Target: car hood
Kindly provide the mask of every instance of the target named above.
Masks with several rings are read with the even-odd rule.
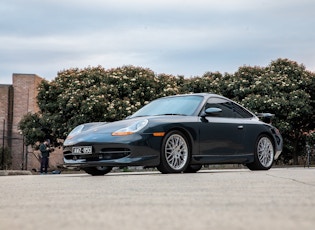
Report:
[[[173,123],[186,121],[192,119],[198,119],[190,116],[171,115],[163,115],[159,116],[152,116],[138,117],[117,121],[108,123],[100,122],[82,124],[79,132],[70,132],[63,145],[70,145],[78,141],[88,140],[89,139],[94,138],[99,139],[95,136],[101,136],[110,135],[114,132],[120,129],[125,128],[141,120],[145,119],[149,121],[147,128],[151,126],[154,123]],[[79,126],[74,129],[75,131]]]
[[[64,143],[64,146],[73,144],[74,143],[80,140],[80,141],[87,140],[94,136],[95,137],[99,135],[110,135],[114,132],[118,130],[129,126],[135,122],[145,119],[146,118],[136,118],[132,119],[129,119],[112,122],[108,123],[102,122],[98,122],[82,124],[71,131],[67,137]],[[74,130],[78,129],[82,131],[79,131],[73,132]]]
[[[71,136],[75,136],[81,134],[93,133],[98,134],[112,133],[118,129],[124,128],[132,124],[137,121],[146,118],[136,118],[132,119],[129,119],[112,122],[105,123],[103,122],[96,122],[92,124],[94,125],[90,125],[90,123],[83,124],[80,126],[90,126],[89,128],[77,134],[72,135],[70,131],[70,133],[68,137]]]

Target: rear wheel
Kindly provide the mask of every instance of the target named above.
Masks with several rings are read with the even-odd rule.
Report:
[[[187,139],[183,133],[179,131],[170,131],[165,137],[163,141],[161,152],[161,161],[159,166],[157,167],[160,172],[165,173],[177,173],[184,172],[188,165],[190,160],[190,154],[191,156],[190,150]]]
[[[108,173],[112,170],[112,167],[104,166],[100,166],[96,167],[93,167],[83,168],[84,171],[89,174],[93,176],[100,176],[104,175]]]
[[[251,170],[266,170],[270,169],[273,163],[274,159],[274,145],[271,139],[266,135],[261,135],[257,140],[255,147],[255,154],[254,158],[255,158],[253,163],[247,164],[247,167]]]

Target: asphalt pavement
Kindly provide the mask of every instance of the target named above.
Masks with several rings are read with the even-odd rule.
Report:
[[[48,230],[73,229],[78,230],[99,229],[140,230],[144,229],[153,230],[166,230],[170,229],[191,230],[205,229],[226,230],[236,229],[273,230],[311,230],[315,229],[315,168],[274,168],[268,171],[252,171],[245,169],[211,170],[203,170],[194,174],[162,174],[155,172],[110,173],[104,176],[95,177],[85,174],[18,175],[0,177],[0,230],[34,230],[39,229]]]

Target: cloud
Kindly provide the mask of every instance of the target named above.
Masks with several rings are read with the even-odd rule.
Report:
[[[27,0],[5,0],[0,2],[0,48],[1,56],[0,83],[11,81],[11,75],[16,72],[35,73],[48,79],[54,78],[60,70],[76,67],[83,68],[89,66],[101,65],[106,68],[112,68],[130,64],[149,68],[158,73],[162,72],[177,75],[193,76],[202,74],[208,71],[233,72],[243,65],[258,65],[263,66],[280,57],[287,58],[305,64],[308,69],[315,71],[315,39],[313,9],[315,9],[315,2],[311,0],[281,0],[277,1],[265,0],[256,1],[246,0],[171,0],[152,1],[148,0],[89,0]]]

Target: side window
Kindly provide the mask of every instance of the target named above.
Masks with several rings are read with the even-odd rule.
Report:
[[[235,117],[233,109],[233,105],[231,102],[221,98],[217,98],[213,97],[208,100],[205,106],[205,110],[206,109],[211,107],[218,108],[222,109],[222,112],[217,114],[217,117],[222,117],[231,118]]]
[[[245,109],[242,107],[234,103],[233,104],[235,115],[235,117],[240,118],[249,118],[253,117],[253,115]]]

